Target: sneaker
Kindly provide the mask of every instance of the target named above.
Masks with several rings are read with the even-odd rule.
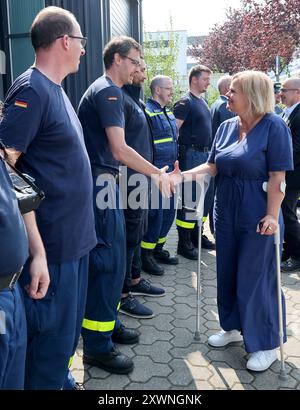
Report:
[[[130,289],[132,295],[136,295],[136,296],[140,295],[154,297],[160,297],[165,295],[165,290],[162,288],[156,287],[152,285],[149,281],[144,279],[145,278],[141,278],[139,283],[135,285],[132,285]]]
[[[139,332],[134,329],[130,329],[121,324],[119,328],[114,330],[112,334],[112,341],[115,343],[128,345],[130,344],[134,344],[139,342]]]
[[[238,330],[226,331],[222,330],[218,333],[213,335],[208,338],[208,344],[214,347],[222,347],[227,345],[230,343],[243,341],[243,337],[242,336]]]
[[[247,363],[247,369],[254,371],[264,371],[268,369],[277,358],[276,349],[272,349],[274,350],[259,351],[252,353]]]
[[[142,304],[132,295],[131,294],[125,298],[121,299],[120,313],[122,313],[131,317],[142,319],[149,319],[154,317],[154,315],[153,311]]]
[[[291,257],[289,259],[281,263],[281,271],[284,272],[290,272],[299,271],[300,269],[300,260],[297,260]]]

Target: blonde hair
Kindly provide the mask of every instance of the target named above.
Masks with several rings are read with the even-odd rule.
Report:
[[[249,103],[249,110],[252,115],[256,116],[260,115],[264,115],[268,113],[274,112],[275,101],[274,96],[273,84],[271,79],[264,73],[259,71],[252,71],[248,71],[240,72],[236,74],[232,77],[232,81],[236,81],[241,91],[246,97]]]

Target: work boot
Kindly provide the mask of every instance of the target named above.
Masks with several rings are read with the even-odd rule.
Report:
[[[105,370],[110,373],[119,374],[126,374],[130,373],[133,369],[134,365],[132,359],[118,351],[114,346],[109,352],[103,353],[99,353],[92,355],[84,352],[83,357],[83,363],[89,365],[98,367]]]
[[[177,227],[179,238],[178,244],[177,253],[183,256],[188,259],[193,260],[197,260],[198,256],[198,252],[191,241],[191,230],[180,227]]]
[[[139,341],[139,332],[134,329],[130,329],[121,324],[119,328],[115,329],[114,330],[111,337],[113,342],[115,343],[128,345],[138,343]]]
[[[202,230],[201,247],[202,249],[215,250],[216,248],[215,244],[211,241],[209,240],[207,236],[203,234],[203,228],[202,226]],[[197,223],[196,223],[191,233],[191,240],[195,248],[198,249],[198,231],[199,229]]]
[[[176,265],[179,263],[178,258],[174,256],[170,256],[170,253],[166,250],[163,249],[164,244],[157,244],[156,247],[153,252],[153,255],[156,260],[162,263],[170,265]]]
[[[149,274],[157,276],[161,276],[164,274],[164,270],[155,260],[153,254],[153,250],[141,248],[141,253],[142,267],[143,271],[147,272]]]

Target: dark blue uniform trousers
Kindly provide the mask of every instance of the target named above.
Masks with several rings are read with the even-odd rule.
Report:
[[[12,291],[7,289],[0,291],[0,390],[5,389],[16,389],[20,390],[24,388],[25,362],[27,338],[26,321],[23,299],[18,285],[17,283]]]
[[[77,346],[84,313],[86,298],[88,270],[88,254],[78,260],[57,264],[49,264],[50,284],[46,296],[40,300],[30,299],[24,289],[24,300],[27,318],[28,340],[26,360],[25,389],[48,389],[61,390],[68,376],[70,360],[74,354]],[[23,288],[30,282],[29,271],[29,259],[25,265],[20,280]]]
[[[83,345],[83,349],[85,353],[93,355],[110,351],[113,346],[111,338],[113,330],[121,325],[118,316],[118,310],[121,297],[121,292],[125,276],[126,260],[126,248],[125,225],[123,209],[118,205],[119,201],[119,189],[112,175],[109,182],[97,187],[94,179],[94,201],[95,223],[98,244],[90,253],[88,295],[84,320],[82,328]],[[96,202],[99,201],[99,205],[103,204],[101,198],[105,197],[116,209],[99,209]],[[103,195],[105,191],[107,195]]]
[[[275,253],[274,236],[267,236],[256,233],[256,225],[265,214],[264,193],[258,195],[259,189],[255,187],[262,184],[251,181],[246,185],[236,183],[237,187],[231,190],[232,183],[227,184],[232,178],[227,178],[217,189],[217,194],[214,211],[216,234],[218,310],[221,327],[227,331],[235,329],[240,330],[243,335],[246,351],[250,353],[262,350],[270,350],[279,346],[279,329]],[[284,329],[285,334],[285,308],[284,299],[282,295],[283,305]],[[281,237],[283,237],[283,228],[282,215],[280,215]],[[239,191],[244,192],[245,198],[241,200]],[[219,196],[223,198],[218,201],[218,191],[222,191]],[[256,199],[251,202],[251,196],[251,192]]]
[[[167,235],[171,227],[175,217],[176,210],[175,195],[168,199],[163,198],[160,192],[157,194],[159,195],[158,206],[154,206],[156,201],[151,201],[150,208],[148,214],[148,229],[143,239],[142,244],[142,248],[147,249],[154,249],[157,243],[165,243]],[[151,209],[154,207],[158,209]]]
[[[178,209],[177,213],[177,217],[176,224],[182,228],[193,229],[195,225],[195,213],[184,209],[184,206],[191,207],[190,203],[193,202],[197,204],[196,186],[196,182],[187,182],[182,185],[182,191],[181,195],[182,199],[182,204],[181,209]],[[179,166],[182,171],[188,170],[206,162],[208,158],[208,153],[200,152],[186,146],[184,152],[179,151]],[[206,218],[213,204],[214,190],[213,184],[213,180],[211,180],[210,185],[206,193],[204,204],[204,211],[203,216]],[[184,193],[188,193],[189,194],[184,196]]]
[[[126,227],[126,273],[122,293],[129,293],[132,283],[132,279],[136,279],[140,277],[141,273],[141,265],[139,262],[139,250],[141,241],[145,232],[146,232],[148,223],[148,209],[132,209],[128,207],[124,212]]]

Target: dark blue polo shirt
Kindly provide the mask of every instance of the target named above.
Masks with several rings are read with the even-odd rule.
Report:
[[[118,172],[120,163],[114,159],[111,151],[105,129],[111,127],[125,128],[124,109],[124,99],[122,90],[113,83],[112,80],[104,75],[96,80],[87,90],[83,96],[79,104],[78,113],[83,129],[85,142],[90,159],[92,167],[100,167],[110,169],[115,172]]]
[[[140,96],[141,88],[133,85],[126,85],[123,87],[124,97],[124,105],[125,127],[125,137],[126,143],[148,161],[152,163],[153,159],[153,151],[152,140],[149,126],[142,106],[140,100]],[[135,173],[132,169],[128,168],[128,175]]]
[[[28,242],[24,224],[18,208],[18,204],[12,185],[2,158],[0,156],[0,276],[6,276],[18,272],[24,264],[28,256]]]
[[[184,121],[179,131],[179,144],[188,145],[194,144],[200,147],[210,147],[212,143],[212,133],[211,114],[207,104],[203,98],[198,98],[190,92],[188,94],[175,103],[173,112],[176,118]]]
[[[92,186],[92,180],[89,160],[85,149],[81,125],[71,104],[62,87],[54,83],[38,70],[31,68],[24,73],[17,79],[9,90],[5,102],[4,117],[0,125],[0,137],[6,145],[24,153],[17,162],[17,168],[35,178],[37,185],[45,192],[46,198],[36,212],[37,223],[46,250],[48,263],[53,264],[76,260],[88,253],[96,244],[94,225]]]

